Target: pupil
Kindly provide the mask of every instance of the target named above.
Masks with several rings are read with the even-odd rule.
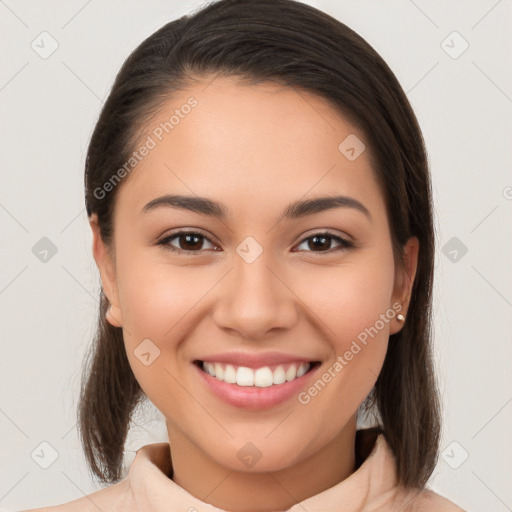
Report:
[[[183,235],[186,241],[186,244],[190,245],[188,246],[192,245],[192,247],[199,245],[200,247],[200,243],[198,241],[200,237],[197,235],[190,234],[186,235]],[[194,242],[190,243],[189,243],[191,239],[195,239],[195,245]]]
[[[328,243],[329,237],[323,236],[315,236],[310,240],[314,243],[310,244],[314,246],[316,245],[316,247],[313,247],[313,250],[317,250],[318,248],[322,248],[323,245],[325,248],[329,248],[329,241]],[[314,241],[318,241],[319,240],[323,241],[319,244],[315,244]]]

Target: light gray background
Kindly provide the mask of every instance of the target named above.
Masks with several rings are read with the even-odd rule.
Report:
[[[100,280],[91,252],[91,236],[83,203],[83,169],[85,152],[94,123],[120,65],[137,44],[167,22],[200,6],[201,1],[44,1],[0,0],[1,67],[0,72],[1,133],[0,216],[2,243],[0,273],[1,342],[0,371],[0,509],[9,511],[67,502],[99,489],[90,482],[76,434],[75,413],[82,358],[94,331]],[[512,358],[511,338],[512,288],[510,218],[512,204],[511,147],[512,69],[512,4],[510,0],[452,1],[403,0],[345,1],[308,1],[358,31],[383,56],[399,79],[418,116],[426,141],[432,170],[438,239],[436,262],[435,311],[436,356],[444,404],[443,453],[429,486],[470,511],[512,511],[511,472],[512,388],[510,379]],[[167,439],[161,415],[154,408],[141,415],[127,445],[130,455],[143,444]],[[60,47],[45,60],[30,47],[33,40],[42,47],[40,32],[48,31]],[[45,236],[57,246],[57,254],[42,263],[31,250]],[[51,460],[52,449],[42,442],[50,443],[58,458],[45,470],[39,464]],[[456,59],[466,40],[470,47]]]

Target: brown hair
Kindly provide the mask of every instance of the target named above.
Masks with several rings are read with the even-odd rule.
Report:
[[[396,458],[399,481],[404,486],[423,488],[437,462],[440,427],[439,399],[433,371],[431,340],[431,309],[433,277],[434,237],[430,178],[424,142],[416,117],[397,79],[383,60],[367,42],[344,24],[317,9],[292,0],[221,0],[167,24],[143,41],[127,59],[118,74],[101,112],[90,141],[85,164],[85,202],[88,216],[97,214],[102,241],[110,248],[112,243],[114,206],[119,186],[106,193],[104,185],[128,161],[145,124],[175,92],[184,90],[194,77],[221,74],[240,77],[255,83],[269,80],[317,94],[326,99],[364,133],[373,157],[375,171],[385,198],[396,263],[401,264],[404,244],[413,235],[419,239],[419,259],[407,319],[401,331],[391,336],[383,368],[372,391],[361,408],[380,414],[381,427]],[[104,483],[120,480],[125,440],[134,408],[145,396],[131,370],[126,354],[121,329],[110,325],[106,319],[107,299],[101,289],[97,332],[83,371],[78,415],[79,433],[90,470]]]

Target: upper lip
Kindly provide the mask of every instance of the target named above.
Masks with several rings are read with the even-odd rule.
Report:
[[[291,363],[307,363],[319,360],[318,359],[303,357],[296,355],[273,351],[269,352],[254,353],[242,352],[224,352],[202,357],[200,361],[215,363],[215,362],[231,364],[235,366],[242,366],[252,368],[256,368],[273,365]]]

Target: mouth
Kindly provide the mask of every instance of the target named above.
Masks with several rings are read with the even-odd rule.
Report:
[[[320,361],[300,362],[270,365],[253,368],[218,362],[208,362],[194,359],[193,364],[198,367],[200,371],[212,377],[216,380],[222,382],[248,388],[255,388],[278,387],[282,385],[296,380],[311,372],[318,367],[322,363]]]

